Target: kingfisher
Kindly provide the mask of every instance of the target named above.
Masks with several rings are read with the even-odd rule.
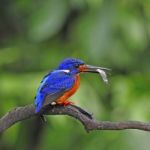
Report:
[[[38,113],[44,106],[49,105],[61,105],[66,106],[74,103],[68,100],[68,98],[72,96],[77,90],[79,88],[80,82],[80,73],[88,72],[95,73],[99,73],[102,77],[102,78],[106,83],[108,82],[107,77],[105,71],[107,71],[110,69],[106,68],[93,66],[85,64],[85,62],[79,59],[73,58],[67,58],[63,60],[56,69],[50,72],[45,76],[44,77],[37,91],[35,98],[35,113]]]

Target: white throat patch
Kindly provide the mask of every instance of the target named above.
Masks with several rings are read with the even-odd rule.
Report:
[[[60,70],[66,73],[70,73],[70,70]]]

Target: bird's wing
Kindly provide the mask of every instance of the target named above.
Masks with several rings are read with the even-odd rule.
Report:
[[[75,78],[69,75],[66,72],[59,70],[52,72],[45,76],[41,83],[41,84],[37,92],[35,100],[36,110],[36,112],[39,112],[42,107],[42,106],[47,105],[53,102],[63,95],[63,94],[73,86],[75,81]]]

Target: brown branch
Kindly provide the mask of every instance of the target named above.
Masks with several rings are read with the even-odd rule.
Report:
[[[73,105],[67,106],[54,106],[52,107],[48,106],[47,108],[43,108],[43,109],[39,114],[35,114],[34,109],[35,111],[34,105],[29,105],[22,107],[18,107],[5,114],[1,119],[0,117],[0,133],[2,132],[13,125],[14,124],[18,122],[32,117],[44,115],[68,115],[74,118],[75,118],[81,122],[87,131],[96,130],[116,130],[133,129],[137,129],[146,131],[150,131],[150,123],[145,123],[137,121],[116,122],[104,121],[98,121],[93,118],[92,115],[87,112],[81,108]]]

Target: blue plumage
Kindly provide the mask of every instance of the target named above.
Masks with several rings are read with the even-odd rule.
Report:
[[[40,111],[42,107],[53,103],[54,104],[58,104],[66,106],[67,105],[72,104],[72,102],[69,102],[68,99],[71,96],[75,93],[79,86],[80,80],[80,78],[79,73],[84,72],[86,72],[97,73],[101,75],[105,83],[106,82],[108,81],[107,78],[105,71],[109,71],[109,69],[107,68],[93,66],[85,64],[82,60],[71,58],[66,58],[68,59],[64,59],[57,68],[45,76],[42,81],[38,89],[35,99],[35,105],[36,109],[35,112],[37,113]]]
[[[72,58],[68,58],[62,61],[62,62],[57,69],[51,72],[43,78],[42,82],[41,83],[39,88],[38,89],[35,99],[35,104],[36,108],[35,112],[38,113],[42,107],[42,106],[47,105],[58,99],[61,96],[67,91],[70,89],[71,89],[75,82],[75,74],[76,74],[80,71],[76,68],[80,65],[84,64],[85,63],[81,60]]]
[[[82,60],[78,59],[71,58],[67,58],[63,60],[60,64],[58,68],[59,70],[64,69],[70,70],[70,74],[74,74],[74,75],[80,72],[79,71],[77,68],[79,67],[79,66],[84,64],[84,62]]]
[[[51,103],[58,98],[66,91],[70,89],[73,85],[75,81],[75,77],[74,76],[67,73],[62,70],[55,70],[45,77],[44,78],[37,92],[35,100],[36,112],[36,113],[39,112],[42,106],[43,104],[44,106],[44,101],[47,95],[49,95],[52,97],[49,99],[49,103]],[[62,94],[59,94],[60,93]]]

